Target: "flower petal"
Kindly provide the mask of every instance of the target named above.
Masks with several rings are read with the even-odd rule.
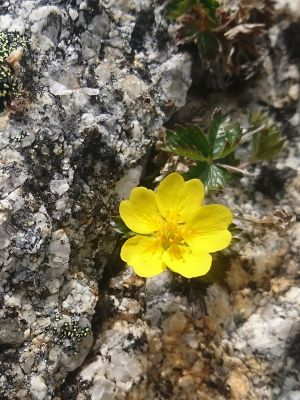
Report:
[[[130,199],[122,201],[119,208],[120,215],[123,220],[128,227],[128,228],[137,233],[144,234],[148,234],[153,232],[157,230],[161,218],[157,210],[155,194],[152,190],[147,189],[144,187],[136,187],[131,192]]]
[[[136,274],[142,277],[151,277],[159,274],[165,270],[163,263],[162,257],[163,253],[163,249],[160,242],[157,238],[153,237],[146,237],[138,235],[134,237],[127,240],[122,247],[121,252],[121,259],[126,262],[130,266],[132,266]]]
[[[164,253],[163,258],[164,263],[173,271],[187,278],[190,278],[205,275],[209,270],[212,262],[212,258],[210,254],[201,250],[194,248],[189,248],[188,246],[176,245],[174,244]]]
[[[228,208],[222,205],[208,205],[202,207],[193,217],[193,218],[187,225],[183,233],[184,241],[191,247],[200,249],[207,252],[214,252],[226,248],[229,244],[232,237],[231,233],[227,229],[232,221],[232,213]]]
[[[183,222],[189,219],[191,215],[197,211],[202,204],[204,198],[205,192],[202,182],[198,179],[192,179],[185,182],[182,176],[177,173],[171,173],[159,184],[156,194],[156,199],[159,212],[163,217],[172,216],[172,217],[178,215],[178,221]]]

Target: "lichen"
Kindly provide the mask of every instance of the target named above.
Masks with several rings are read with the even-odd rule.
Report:
[[[14,76],[14,70],[13,65],[9,62],[8,58],[12,52],[20,48],[24,48],[28,45],[25,37],[16,32],[10,32],[6,33],[0,32],[0,99],[7,98],[8,96],[17,94],[18,90],[18,85],[16,80]]]

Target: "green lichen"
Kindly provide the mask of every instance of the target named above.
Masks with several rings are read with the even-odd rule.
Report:
[[[67,351],[73,354],[78,354],[81,341],[86,337],[91,334],[91,329],[88,327],[81,327],[78,321],[73,321],[61,323],[62,318],[61,314],[57,313],[52,320],[51,324],[45,328],[45,332],[51,335],[53,343],[57,344],[63,347]]]
[[[70,324],[66,322],[64,324],[59,333],[60,338],[65,339],[70,339],[76,341],[80,341],[89,334],[90,334],[90,330],[88,327],[82,328],[79,326],[78,322],[75,322],[75,321]]]
[[[16,32],[0,32],[0,100],[8,97],[9,96],[17,94],[18,88],[14,75],[14,71],[12,66],[7,61],[7,59],[11,53],[21,47],[24,48],[27,46],[27,42],[24,36]]]
[[[9,66],[0,64],[0,97],[4,98],[8,96],[9,94],[13,94],[17,92],[17,85],[11,69]]]

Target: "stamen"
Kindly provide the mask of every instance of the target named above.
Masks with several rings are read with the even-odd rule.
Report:
[[[166,219],[166,220],[161,223],[159,231],[157,233],[161,240],[162,244],[165,249],[169,248],[172,244],[182,244],[183,242],[183,234],[184,224],[178,222],[178,216],[173,214],[169,214]]]

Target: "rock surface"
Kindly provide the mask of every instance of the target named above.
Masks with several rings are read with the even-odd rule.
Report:
[[[27,36],[29,45],[23,56],[19,79],[24,80],[24,90],[14,104],[8,104],[0,115],[0,292],[1,296],[0,325],[0,399],[123,400],[158,400],[263,399],[300,400],[299,344],[300,340],[300,295],[299,280],[300,226],[279,219],[275,225],[267,217],[284,207],[299,217],[300,153],[298,136],[300,132],[299,73],[300,62],[289,42],[290,28],[286,22],[270,30],[272,48],[265,60],[265,71],[262,77],[248,86],[239,96],[213,93],[205,99],[189,98],[187,106],[175,117],[181,120],[195,116],[195,105],[211,109],[217,106],[238,116],[244,115],[246,108],[268,110],[281,125],[288,143],[280,158],[269,167],[255,167],[256,181],[245,178],[221,195],[212,196],[207,201],[227,204],[238,215],[257,222],[241,224],[247,234],[241,241],[215,259],[216,268],[224,272],[219,275],[188,281],[167,273],[145,280],[135,276],[129,268],[120,268],[115,236],[110,230],[110,218],[117,213],[119,198],[127,197],[132,187],[137,185],[154,139],[153,132],[165,123],[173,111],[185,105],[187,92],[191,82],[191,60],[188,54],[177,51],[163,16],[163,3],[149,0],[113,1],[22,1],[6,0],[0,6],[0,26],[3,31],[17,31]],[[278,1],[278,8],[288,13],[289,7]]]
[[[152,143],[153,132],[167,120],[170,102],[175,109],[183,105],[190,82],[190,55],[178,53],[174,43],[169,37],[167,24],[163,17],[163,8],[152,1],[123,1],[118,3],[107,1],[21,1],[7,0],[0,4],[0,27],[3,32],[20,32],[28,39],[28,47],[24,52],[19,79],[24,81],[24,89],[16,100],[3,109],[0,115],[0,260],[1,269],[0,288],[1,297],[0,326],[1,364],[0,399],[48,399],[60,398],[60,386],[69,372],[79,367],[89,352],[93,342],[91,323],[98,297],[98,280],[102,277],[103,267],[114,249],[115,237],[110,228],[110,216],[117,214],[118,194],[126,196],[132,187],[138,184],[145,157]],[[134,374],[137,378],[141,372],[138,368]],[[120,359],[120,366],[128,361]]]

